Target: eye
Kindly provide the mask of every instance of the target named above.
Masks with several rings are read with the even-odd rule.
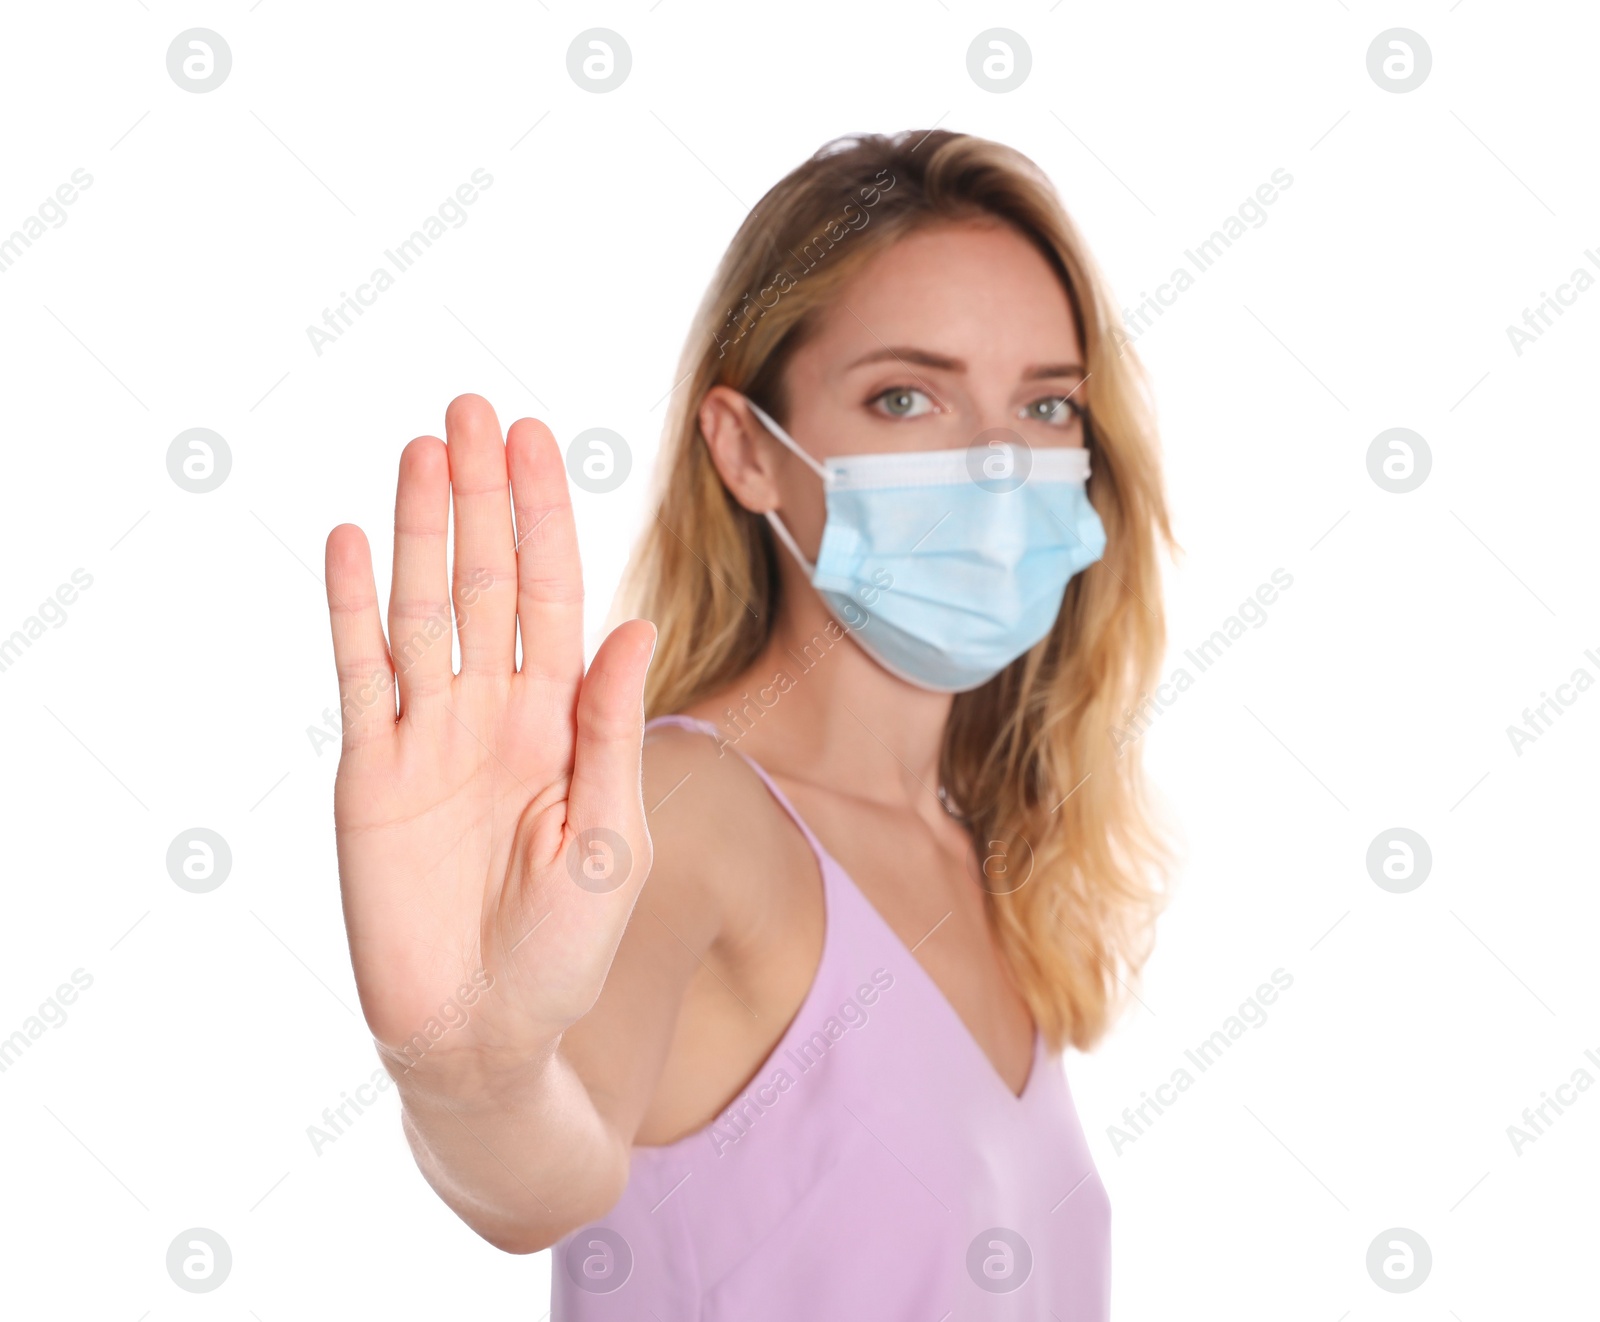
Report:
[[[1030,420],[1041,421],[1064,429],[1073,427],[1082,415],[1081,406],[1069,396],[1063,395],[1045,396],[1032,402],[1019,411],[1019,417]]]
[[[935,411],[936,406],[930,397],[923,390],[907,387],[894,387],[880,393],[869,402],[878,406],[882,412],[889,416],[899,418],[921,416]]]

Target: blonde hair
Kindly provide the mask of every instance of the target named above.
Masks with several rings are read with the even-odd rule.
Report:
[[[1093,476],[1088,491],[1108,535],[1104,558],[1071,580],[1052,633],[987,683],[954,699],[941,754],[942,783],[969,819],[980,858],[1003,857],[1025,880],[985,896],[988,915],[1013,975],[1052,1051],[1069,1043],[1085,1050],[1101,1036],[1150,950],[1171,853],[1146,796],[1137,746],[1113,734],[1154,681],[1166,644],[1157,553],[1173,543],[1159,471],[1157,442],[1143,369],[1122,335],[1110,294],[1048,179],[1027,157],[998,143],[950,131],[848,136],[829,143],[770,189],[740,226],[717,270],[686,341],[656,472],[655,516],[635,548],[612,617],[649,617],[660,633],[644,696],[647,716],[678,711],[732,683],[756,658],[768,639],[779,601],[778,553],[766,522],[737,503],[716,471],[698,421],[700,403],[715,384],[737,389],[785,423],[784,370],[841,288],[873,255],[913,230],[931,224],[998,218],[1032,241],[1055,269],[1073,304],[1088,377],[1076,397],[1088,405]]]

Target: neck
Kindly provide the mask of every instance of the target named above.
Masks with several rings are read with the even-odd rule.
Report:
[[[943,815],[938,799],[940,750],[953,695],[923,690],[890,674],[864,653],[828,611],[810,585],[785,564],[781,610],[768,643],[751,667],[732,686],[699,707],[698,713],[718,725],[726,739],[770,769],[867,800]]]

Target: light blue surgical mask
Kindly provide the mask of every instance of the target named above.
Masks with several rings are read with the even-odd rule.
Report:
[[[833,457],[819,464],[753,401],[750,407],[774,436],[822,478],[827,514],[815,566],[806,559],[778,514],[766,512],[768,521],[832,613],[866,653],[890,672],[920,688],[958,693],[980,686],[1045,637],[1054,625],[1070,578],[1102,557],[1105,531],[1086,493],[1090,457],[1082,446],[1033,448],[1016,445]]]

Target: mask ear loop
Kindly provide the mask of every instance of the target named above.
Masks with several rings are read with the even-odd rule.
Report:
[[[830,470],[803,450],[776,421],[751,399],[745,400],[762,423],[777,440],[792,452],[821,478],[826,488],[831,483]],[[802,568],[809,580],[815,576],[815,567],[800,550],[794,538],[775,511],[765,511],[764,515],[775,534]]]
[[[784,446],[790,450],[818,475],[827,484],[831,478],[829,469],[811,456],[799,446],[781,425],[752,400],[746,399],[749,406],[763,424]]]

